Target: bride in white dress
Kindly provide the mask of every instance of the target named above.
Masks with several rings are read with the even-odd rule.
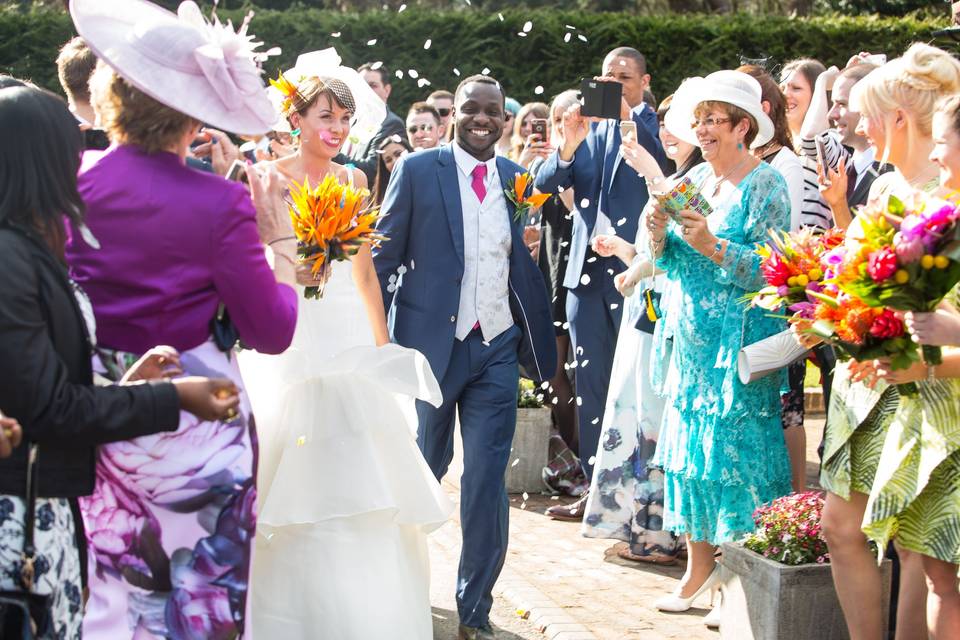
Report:
[[[426,535],[445,521],[453,508],[417,448],[414,398],[440,406],[440,389],[425,358],[419,352],[387,343],[386,322],[368,246],[351,260],[334,263],[321,300],[300,300],[298,322],[292,346],[280,357],[242,351],[240,364],[253,407],[260,444],[258,479],[259,511],[251,583],[253,637],[268,639],[371,640],[375,638],[432,639]],[[364,176],[329,161],[349,132],[350,99],[334,81],[332,92],[323,90],[298,112],[294,103],[287,118],[301,131],[300,151],[273,164],[278,171],[300,183],[305,175],[316,185],[327,172],[341,180],[365,184]],[[310,79],[300,83],[300,93],[308,94],[315,83]]]

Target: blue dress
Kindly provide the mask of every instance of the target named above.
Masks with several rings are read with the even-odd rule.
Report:
[[[790,492],[790,468],[781,426],[780,390],[785,377],[771,375],[744,386],[739,380],[736,366],[739,349],[785,329],[784,321],[769,317],[763,309],[748,307],[740,300],[745,293],[764,287],[755,246],[767,240],[769,229],[789,229],[790,203],[785,181],[776,170],[761,162],[724,201],[714,200],[708,223],[713,234],[729,242],[722,264],[718,266],[687,244],[676,225],[671,223],[658,264],[680,287],[674,316],[672,358],[654,358],[653,363],[667,363],[670,368],[666,375],[666,408],[658,446],[651,464],[664,469],[664,528],[689,535],[692,540],[719,544],[755,530],[752,515],[757,506]],[[702,185],[713,170],[704,162],[688,174],[694,184]],[[670,348],[661,340],[657,349]]]

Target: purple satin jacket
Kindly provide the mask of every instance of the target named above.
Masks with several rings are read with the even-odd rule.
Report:
[[[86,204],[86,222],[101,247],[93,249],[74,228],[65,253],[73,277],[90,297],[96,318],[98,342],[106,347],[139,354],[157,345],[169,345],[183,352],[204,343],[210,335],[209,326],[220,301],[224,302],[244,344],[264,353],[280,353],[290,345],[296,324],[297,294],[292,287],[277,283],[266,259],[258,233],[253,205],[244,185],[186,167],[174,153],[147,154],[135,146],[119,146],[98,152],[85,153],[79,178],[79,191]]]

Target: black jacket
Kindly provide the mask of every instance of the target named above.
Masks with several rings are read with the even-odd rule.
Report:
[[[39,443],[39,496],[44,497],[73,497],[90,494],[93,490],[96,445],[178,428],[180,403],[174,386],[168,382],[93,387],[91,352],[86,327],[63,264],[54,257],[44,243],[23,230],[0,226],[0,387],[0,411],[21,422],[25,440],[8,459],[0,459],[0,494],[24,495],[27,441]]]
[[[377,149],[383,140],[397,134],[402,140],[406,140],[405,123],[400,117],[391,111],[388,106],[385,118],[378,131],[367,144],[355,149],[350,157],[341,154],[333,160],[340,164],[352,164],[363,171],[367,177],[368,185],[372,188],[375,180],[380,156]]]

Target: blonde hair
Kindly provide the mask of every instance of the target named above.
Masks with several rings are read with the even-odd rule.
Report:
[[[960,91],[960,62],[941,49],[922,43],[915,43],[902,56],[871,72],[855,85],[851,97],[851,108],[873,119],[888,119],[898,109],[902,109],[908,113],[920,134],[927,137],[931,135],[932,118],[937,101],[943,96]],[[890,130],[885,132],[889,140]]]
[[[157,153],[168,149],[179,141],[188,130],[200,124],[197,120],[165,105],[147,95],[129,83],[108,66],[100,61],[90,80],[91,97],[103,128],[114,143],[136,145],[148,153]]]

